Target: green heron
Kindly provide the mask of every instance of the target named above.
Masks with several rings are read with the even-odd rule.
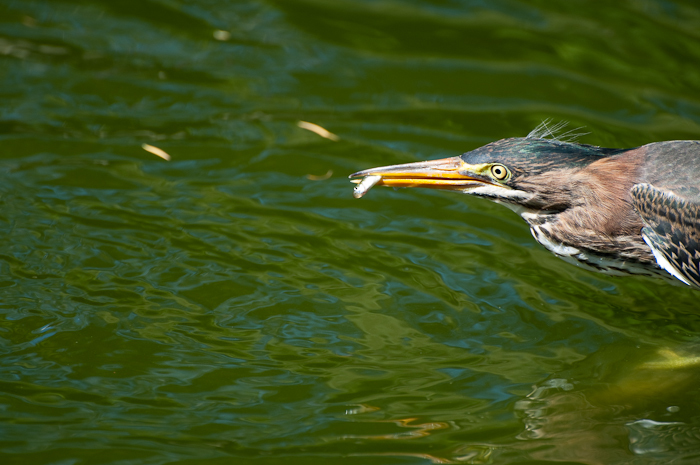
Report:
[[[549,131],[544,124],[524,138],[502,139],[453,158],[373,168],[351,174],[351,178],[365,177],[362,181],[356,180],[355,197],[360,197],[375,184],[396,187],[425,187],[453,190],[489,199],[511,208],[527,222],[535,239],[557,256],[590,269],[616,275],[637,274],[674,278],[700,289],[700,141],[673,141],[653,143],[632,149],[611,149],[547,138]]]

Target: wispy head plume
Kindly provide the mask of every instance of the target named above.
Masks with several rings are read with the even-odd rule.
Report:
[[[545,139],[558,142],[567,143],[573,143],[580,137],[591,133],[588,132],[577,132],[585,127],[580,127],[563,132],[564,128],[568,125],[568,121],[562,121],[553,124],[551,119],[547,119],[543,121],[525,137],[529,139]]]

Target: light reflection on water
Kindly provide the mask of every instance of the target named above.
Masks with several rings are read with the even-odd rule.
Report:
[[[517,2],[439,4],[434,2],[242,2],[235,5],[215,2],[79,3],[68,1],[0,3],[0,50],[3,109],[0,113],[1,274],[0,453],[27,463],[134,462],[147,463],[240,459],[275,462],[440,463],[516,463],[553,460],[581,463],[692,463],[698,450],[697,369],[672,357],[693,357],[700,330],[695,291],[641,278],[618,279],[592,274],[558,260],[536,244],[520,219],[499,205],[442,192],[376,189],[357,202],[344,175],[366,167],[453,155],[502,137],[526,134],[543,116],[565,119],[594,131],[587,143],[621,146],[675,138],[698,138],[698,77],[687,63],[698,62],[693,9],[681,3],[647,2],[648,12],[629,5],[585,10]],[[335,143],[296,126],[299,120],[318,122],[341,138]],[[656,40],[610,28],[621,17]],[[164,148],[174,159],[168,163],[140,149],[144,142]],[[229,41],[215,40],[213,30],[231,31]],[[306,176],[331,171],[331,178],[312,182]],[[649,365],[650,360],[675,366],[671,369]]]

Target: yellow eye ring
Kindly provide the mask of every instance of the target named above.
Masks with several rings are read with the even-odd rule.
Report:
[[[508,178],[510,174],[508,170],[505,166],[499,164],[495,164],[490,167],[491,174],[493,178],[499,181],[504,181]]]

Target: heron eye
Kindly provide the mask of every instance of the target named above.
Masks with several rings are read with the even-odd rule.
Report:
[[[491,167],[491,173],[494,178],[500,181],[502,181],[506,179],[509,175],[509,173],[506,167],[502,165],[496,164]]]

